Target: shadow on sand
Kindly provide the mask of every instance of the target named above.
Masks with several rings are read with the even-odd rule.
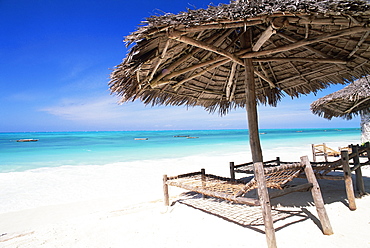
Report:
[[[256,231],[261,233],[265,233],[263,219],[260,206],[251,206],[234,203],[210,197],[203,198],[201,194],[190,192],[186,192],[181,195],[181,199],[177,200],[172,204],[183,204],[223,219],[236,224]],[[310,220],[321,230],[321,225],[316,212],[312,213],[307,208],[315,205],[310,191],[306,192],[296,192],[277,198],[271,199],[272,215],[276,231],[299,222]],[[332,180],[318,180],[324,200],[325,204],[329,204],[337,202],[341,202],[348,208],[348,204],[344,182],[343,180],[336,181]],[[370,177],[363,177],[366,193],[370,192]],[[295,178],[290,184],[298,184],[307,183],[306,179]],[[257,197],[256,190],[248,192],[248,197]]]

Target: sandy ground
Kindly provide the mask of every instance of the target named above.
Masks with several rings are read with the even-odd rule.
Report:
[[[170,188],[172,206],[165,208],[162,198],[162,176],[165,172],[171,175],[199,170],[204,166],[209,173],[227,176],[230,157],[216,157],[210,158],[193,157],[175,160],[147,161],[91,167],[63,167],[25,172],[0,174],[0,198],[2,202],[0,209],[0,247],[87,247],[91,248],[122,247],[267,247],[260,208],[228,203],[211,198],[205,199],[177,188]],[[364,196],[356,199],[357,210],[350,212],[346,199],[344,181],[319,180],[330,221],[334,231],[333,235],[327,236],[322,234],[310,192],[294,193],[272,200],[274,225],[278,247],[370,247],[370,196]],[[362,167],[366,190],[370,193],[370,168]],[[291,155],[285,154],[285,160],[293,159]]]

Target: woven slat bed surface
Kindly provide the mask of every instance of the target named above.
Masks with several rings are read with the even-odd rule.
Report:
[[[254,178],[245,184],[242,180],[237,180],[233,181],[229,178],[220,177],[209,174],[202,175],[201,172],[195,172],[193,173],[185,174],[174,177],[169,177],[167,183],[168,185],[175,186],[194,191],[207,195],[213,196],[217,195],[217,197],[228,200],[234,200],[249,191],[257,188],[257,182]],[[299,175],[304,168],[304,165],[299,163],[293,163],[264,169],[267,187],[271,188],[282,189],[282,186],[292,180]]]

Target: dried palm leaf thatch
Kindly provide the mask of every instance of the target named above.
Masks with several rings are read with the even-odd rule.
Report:
[[[348,120],[352,119],[355,116],[361,114],[370,114],[370,75],[357,80],[340,90],[325,96],[315,101],[311,105],[311,110],[313,113],[325,118],[330,119],[334,117],[341,117]]]
[[[125,40],[130,49],[125,59],[112,73],[109,85],[111,92],[118,95],[123,102],[139,99],[148,105],[175,105],[202,106],[211,113],[217,111],[222,115],[237,107],[245,107],[247,101],[245,79],[245,59],[251,59],[254,72],[256,98],[259,103],[275,106],[284,95],[295,97],[320,90],[331,84],[344,84],[348,80],[357,79],[370,73],[370,5],[368,1],[318,0],[288,0],[278,1],[256,0],[244,1],[240,0],[217,6],[210,6],[206,9],[189,10],[180,13],[149,17],[138,30],[128,35]],[[245,33],[249,33],[249,38],[245,39]]]

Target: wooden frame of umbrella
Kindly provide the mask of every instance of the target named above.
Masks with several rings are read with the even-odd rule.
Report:
[[[335,83],[342,84],[349,80],[370,74],[370,25],[370,4],[365,1],[351,1],[335,0],[330,2],[321,0],[315,2],[303,0],[292,3],[288,1],[273,2],[264,0],[254,1],[245,1],[239,0],[226,5],[212,6],[206,9],[192,10],[175,15],[171,14],[150,17],[145,21],[145,25],[125,38],[128,45],[134,44],[123,62],[113,71],[109,85],[112,93],[116,93],[123,102],[139,99],[146,104],[157,105],[175,105],[202,106],[210,112],[218,111],[222,115],[237,107],[247,108],[249,139],[258,187],[258,191],[265,223],[268,242],[270,247],[276,246],[268,193],[264,181],[263,168],[259,168],[263,159],[259,135],[257,107],[257,103],[275,106],[283,95],[295,97],[317,91]]]

